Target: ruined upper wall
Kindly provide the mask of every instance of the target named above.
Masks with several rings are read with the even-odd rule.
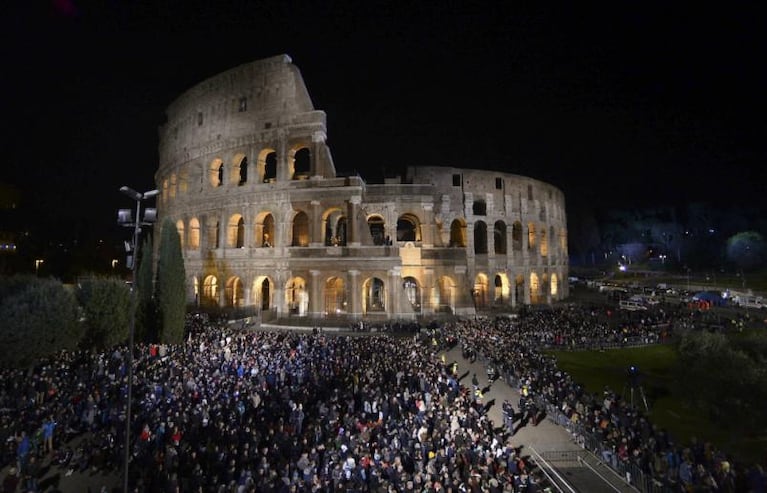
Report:
[[[166,111],[167,122],[159,128],[160,167],[196,158],[222,146],[236,142],[258,142],[261,138],[260,133],[272,134],[277,130],[284,129],[288,139],[294,137],[310,139],[316,131],[326,135],[326,117],[324,112],[315,110],[299,70],[287,55],[280,55],[242,65],[214,76],[192,87],[169,105]]]

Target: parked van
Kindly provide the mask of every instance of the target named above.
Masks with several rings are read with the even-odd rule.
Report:
[[[631,311],[647,310],[647,308],[642,302],[634,300],[621,300],[619,303],[619,309]]]
[[[767,305],[764,299],[760,296],[748,295],[744,295],[738,294],[733,297],[732,301],[736,306],[746,308],[767,309]]]

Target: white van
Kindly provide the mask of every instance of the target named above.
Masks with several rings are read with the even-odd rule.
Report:
[[[632,311],[647,310],[647,306],[645,306],[642,302],[634,300],[621,300],[619,303],[619,309],[624,310]]]
[[[765,301],[761,296],[747,295],[737,294],[732,299],[733,304],[739,307],[748,308],[764,309],[767,308]]]

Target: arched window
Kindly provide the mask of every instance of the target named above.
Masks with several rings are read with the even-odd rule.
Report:
[[[557,273],[552,273],[551,277],[550,288],[550,294],[553,296],[557,296],[558,292],[558,278],[556,274]]]
[[[263,182],[268,183],[275,181],[277,176],[277,156],[276,152],[271,152],[266,155],[265,160],[264,171],[264,175]]]
[[[347,242],[347,220],[345,216],[338,217],[338,220],[336,226],[336,233],[332,243],[336,246],[346,246]]]
[[[541,229],[540,242],[540,254],[543,258],[548,256],[548,240],[546,231],[545,227]]]
[[[210,184],[214,187],[219,187],[223,184],[224,162],[220,159],[216,159],[211,162],[209,169],[209,180]]]
[[[501,221],[496,221],[494,225],[494,250],[495,254],[504,255],[507,253],[507,230],[505,222]]]
[[[225,300],[226,306],[233,307],[238,307],[243,306],[244,292],[242,281],[239,277],[232,277],[227,282],[225,293]]]
[[[228,233],[227,244],[229,247],[240,248],[244,247],[244,220],[242,216],[238,214],[233,214],[230,219],[228,226]]]
[[[380,279],[375,277],[367,280],[364,285],[364,304],[366,312],[382,312],[386,310],[385,297],[385,287],[384,282]]]
[[[487,212],[487,208],[485,200],[481,199],[478,199],[473,201],[472,207],[472,211],[474,215],[486,216]]]
[[[530,299],[533,304],[540,302],[540,292],[539,279],[537,274],[533,272],[530,275],[530,283],[529,287],[530,291]]]
[[[488,254],[487,241],[487,228],[486,224],[482,221],[477,221],[474,226],[474,254]]]
[[[171,174],[170,178],[169,193],[169,198],[171,199],[175,198],[176,194],[177,186],[177,177],[175,173]]]
[[[263,311],[269,310],[271,306],[271,292],[272,294],[271,284],[269,278],[265,276],[260,276],[254,279],[252,287],[252,302],[254,306],[259,308]]]
[[[411,305],[414,311],[419,312],[421,311],[421,295],[419,287],[417,282],[415,278],[411,277],[407,277],[403,279],[403,288],[405,296]]]
[[[412,214],[405,214],[400,216],[397,222],[397,241],[421,241],[420,227],[420,223],[417,217]]]
[[[182,250],[186,247],[185,246],[184,224],[183,220],[178,220],[176,223],[177,232],[178,232],[180,240],[180,246]]]
[[[290,314],[303,316],[308,312],[309,299],[309,295],[306,289],[306,283],[304,279],[300,277],[296,277],[288,281],[285,292],[286,300]]]
[[[515,221],[512,226],[512,247],[514,251],[522,251],[523,240],[522,225],[519,221]]]
[[[453,247],[466,248],[466,222],[461,219],[456,219],[452,221],[450,229],[450,237],[449,246]]]
[[[307,214],[300,210],[295,216],[293,220],[292,237],[292,241],[291,246],[298,247],[304,247],[309,245],[309,223]]]
[[[239,176],[238,185],[243,185],[247,182],[248,172],[248,162],[247,157],[243,157],[239,164]]]
[[[330,315],[345,313],[347,309],[347,306],[345,290],[343,279],[339,277],[330,277],[325,284],[325,312]]]
[[[435,302],[437,312],[451,313],[453,312],[455,284],[451,278],[447,276],[441,276],[438,281],[437,298]]]
[[[200,249],[200,226],[199,221],[196,217],[189,220],[189,249]]]
[[[528,226],[528,250],[535,250],[536,246],[536,231],[534,223],[529,223]]]
[[[475,304],[475,308],[479,309],[483,309],[487,306],[488,294],[488,280],[486,275],[479,273],[476,277],[472,294]]]
[[[367,220],[371,236],[373,240],[374,245],[386,245],[385,224],[384,220],[381,216],[377,215],[372,215]]]
[[[507,290],[504,284],[504,278],[500,275],[496,275],[494,279],[494,294],[493,298],[495,303],[499,304],[503,304],[505,302],[505,298],[507,294]]]
[[[275,246],[274,223],[274,219],[272,214],[267,214],[264,218],[259,237],[258,246],[263,247],[269,248]]]
[[[299,179],[305,179],[309,177],[311,173],[311,154],[308,148],[301,148],[296,151],[294,155],[293,166],[293,174],[292,179],[296,180]]]
[[[202,300],[203,304],[217,306],[218,304],[218,282],[215,276],[210,275],[205,278],[203,284],[203,293]]]

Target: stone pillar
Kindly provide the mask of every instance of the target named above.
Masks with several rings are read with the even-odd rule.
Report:
[[[422,247],[431,248],[434,244],[435,226],[434,222],[433,203],[424,203],[422,206],[424,213],[423,221],[421,226],[422,242]]]
[[[352,269],[347,271],[348,276],[347,281],[349,288],[349,305],[347,313],[350,318],[355,319],[361,318],[362,314],[362,302],[360,280],[359,281],[360,271]]]
[[[322,281],[320,277],[320,271],[316,270],[310,270],[311,280],[309,307],[309,315],[314,318],[320,318],[323,316],[322,297]]]
[[[524,281],[523,285],[524,289],[523,294],[524,292],[524,305],[531,305],[531,297],[530,293],[531,289],[530,278],[530,273],[529,269],[526,269],[524,275]]]
[[[310,176],[324,176],[324,170],[321,165],[320,158],[320,154],[322,150],[324,142],[326,141],[326,134],[321,131],[315,131],[312,135],[311,155]]]
[[[474,235],[474,224],[467,221],[466,230],[466,240],[467,246],[466,255],[470,262],[474,261],[475,252]]]
[[[488,265],[492,265],[492,262],[495,256],[495,237],[494,233],[495,227],[495,223],[486,222],[486,240],[488,261]]]
[[[433,269],[424,269],[423,274],[423,283],[420,290],[421,292],[421,314],[425,315],[435,313],[435,308],[433,301],[434,291],[439,288],[435,284],[434,273]]]
[[[387,302],[386,311],[389,316],[395,318],[401,318],[403,313],[402,308],[402,282],[399,268],[395,268],[387,271]]]
[[[323,245],[322,240],[322,219],[321,214],[320,201],[312,199],[311,204],[309,231],[310,238],[309,239],[309,246],[314,247],[319,247]]]
[[[277,162],[276,181],[289,181],[292,177],[290,173],[290,160],[287,136],[284,131],[281,130],[278,135],[277,150]]]
[[[510,279],[510,304],[512,308],[515,308],[517,303],[516,294],[517,289],[516,280],[516,276],[512,274],[512,276]]]
[[[278,269],[275,273],[274,292],[272,298],[273,303],[271,307],[279,318],[287,315],[288,311],[285,298],[285,284],[288,277],[288,272],[282,269]]]
[[[360,242],[359,220],[358,216],[360,212],[361,196],[352,196],[347,203],[348,204],[347,211],[348,209],[347,220],[347,245],[354,247],[359,247],[361,243]]]

